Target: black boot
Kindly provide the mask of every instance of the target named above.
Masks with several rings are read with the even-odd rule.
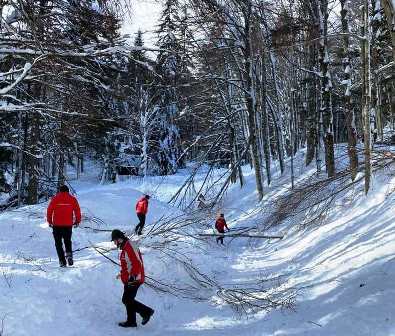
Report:
[[[142,319],[142,323],[141,321],[142,325],[143,325],[147,324],[154,313],[154,310],[151,310],[151,311],[148,315],[143,317]]]
[[[130,322],[126,321],[124,322],[119,322],[118,324],[119,326],[124,328],[133,327],[137,327],[137,324],[135,323]]]
[[[71,253],[66,253],[66,256],[67,262],[69,266],[73,266],[73,257]]]

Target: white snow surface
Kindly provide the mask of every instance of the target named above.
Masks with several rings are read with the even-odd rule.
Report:
[[[187,247],[181,244],[179,252],[185,253],[204,271],[225,284],[240,279],[252,281],[260,274],[272,275],[289,274],[288,285],[300,289],[294,311],[273,311],[269,313],[258,313],[248,318],[241,318],[213,296],[205,302],[197,303],[167,295],[160,295],[143,285],[136,298],[156,309],[152,321],[134,331],[120,329],[116,323],[125,319],[124,307],[121,302],[122,284],[114,278],[119,269],[90,248],[75,253],[75,266],[67,269],[59,269],[51,231],[45,220],[46,203],[35,206],[28,206],[0,214],[0,322],[1,336],[42,335],[56,335],[71,336],[124,335],[136,333],[144,335],[200,335],[321,336],[395,336],[395,220],[394,194],[395,178],[385,172],[374,177],[372,190],[367,197],[359,196],[355,202],[347,197],[338,202],[329,216],[328,224],[304,230],[277,228],[278,233],[285,233],[285,238],[280,241],[261,241],[250,243],[243,239],[225,239],[225,248],[208,242],[205,254],[199,248],[204,243],[191,240]],[[175,175],[164,178],[154,177],[144,180],[136,178],[110,185],[99,185],[93,175],[72,182],[84,214],[83,226],[95,225],[100,228],[131,230],[137,222],[134,212],[135,201],[145,192],[153,193],[147,219],[146,230],[160,217],[181,213],[179,209],[169,206],[167,202],[187,176],[187,169]],[[253,191],[254,173],[246,168],[246,186],[242,190],[236,185],[231,187],[220,210],[226,214],[230,227],[247,226],[260,221],[259,206]],[[147,237],[140,241],[147,275],[157,278],[183,282],[182,273],[171,259],[161,258],[150,248],[145,247],[151,238]],[[109,232],[96,232],[78,227],[73,234],[74,249],[89,246],[89,242],[105,247],[111,247]],[[288,175],[280,176],[275,172],[275,180],[270,188],[266,187],[264,201],[281,193],[290,183]],[[312,167],[304,170],[302,153],[298,153],[296,172],[302,177],[313,172]],[[90,222],[92,215],[102,220],[100,225]],[[117,260],[117,251],[108,255]],[[360,193],[358,188],[352,192]]]

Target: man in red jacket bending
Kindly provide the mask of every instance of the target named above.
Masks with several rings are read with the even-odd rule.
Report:
[[[225,231],[224,232],[225,227],[229,232],[229,229],[226,223],[224,216],[224,214],[220,214],[219,218],[216,221],[215,226],[217,230],[221,235],[215,239],[218,245],[219,241],[220,241],[222,245],[224,244],[223,242],[224,236],[225,235],[223,235]]]
[[[151,197],[149,195],[145,195],[139,199],[136,204],[136,213],[139,220],[139,224],[135,227],[135,232],[139,235],[141,235],[145,224],[146,216],[146,215],[148,211],[148,201]]]
[[[126,308],[127,314],[127,320],[124,322],[120,322],[118,325],[125,328],[130,327],[137,327],[136,318],[136,313],[140,314],[142,318],[142,324],[145,325],[150,319],[154,312],[150,307],[146,306],[135,299],[138,289],[144,282],[145,278],[143,260],[140,252],[137,246],[126,237],[122,231],[116,229],[112,231],[111,239],[121,251],[120,256],[121,271],[117,278],[120,278],[124,286],[124,292],[122,297],[122,301]]]
[[[69,188],[64,185],[59,188],[59,192],[52,199],[49,204],[47,211],[47,221],[53,229],[53,234],[57,253],[61,267],[66,267],[66,257],[69,266],[73,266],[72,243],[71,239],[72,235],[72,226],[77,227],[81,220],[81,214],[78,202],[76,198],[69,194]],[[63,248],[63,244],[62,240],[64,241],[66,256]]]

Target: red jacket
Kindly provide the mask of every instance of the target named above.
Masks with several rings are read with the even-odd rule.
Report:
[[[228,231],[229,229],[224,218],[223,217],[219,217],[216,221],[215,226],[218,231],[218,232],[222,233],[224,232],[224,228],[226,228]]]
[[[144,283],[145,277],[143,261],[141,254],[136,244],[128,240],[127,240],[124,245],[120,254],[121,274],[121,279],[124,284],[126,284],[130,281],[136,280],[140,284]]]
[[[141,197],[136,204],[136,213],[139,214],[147,214],[148,210],[148,201],[145,197]]]
[[[79,224],[81,220],[81,214],[79,205],[77,199],[71,195],[67,192],[60,192],[54,196],[50,202],[47,211],[47,222],[52,225],[57,226],[62,226],[64,227],[71,226],[74,224]]]

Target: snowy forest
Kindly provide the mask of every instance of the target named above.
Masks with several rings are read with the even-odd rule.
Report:
[[[335,146],[347,142],[351,177],[355,180],[358,170],[364,167],[366,193],[369,189],[373,143],[386,141],[384,129],[395,127],[393,67],[394,52],[393,3],[389,1],[347,1],[307,0],[291,2],[251,1],[165,1],[157,32],[157,47],[150,50],[144,47],[144,35],[139,31],[133,41],[119,33],[122,18],[129,13],[127,4],[114,1],[1,1],[1,118],[0,186],[3,207],[37,203],[48,198],[65,180],[65,166],[71,163],[79,173],[83,171],[85,157],[94,157],[104,168],[100,178],[103,182],[115,180],[117,174],[148,175],[172,175],[189,161],[197,161],[211,166],[228,168],[229,183],[244,183],[240,165],[249,164],[254,166],[258,198],[263,199],[264,185],[272,183],[271,168],[275,160],[284,173],[284,161],[302,148],[306,148],[306,166],[315,161],[317,171],[333,178],[339,170],[336,165]],[[358,160],[358,144],[364,142],[363,158]]]
[[[147,332],[177,335],[193,334],[222,335],[234,332],[247,335],[395,336],[394,280],[395,226],[395,134],[395,0],[157,0],[161,12],[154,32],[139,30],[133,35],[121,33],[125,20],[133,20],[135,0],[0,0],[0,233],[0,295],[0,336],[32,334],[44,326],[42,335],[51,334],[56,326],[26,314],[29,325],[20,331],[21,317],[15,317],[14,305],[31,304],[43,296],[30,294],[27,287],[38,281],[36,290],[46,297],[69,281],[74,286],[91,273],[97,291],[110,288],[111,295],[121,296],[105,274],[116,264],[116,248],[108,243],[111,229],[120,228],[132,237],[135,219],[133,205],[142,193],[151,196],[145,234],[139,240],[146,264],[156,265],[146,272],[147,284],[154,295],[164,295],[162,302],[143,292],[157,310]],[[37,238],[50,232],[43,215],[50,199],[66,184],[81,203],[82,223],[74,239],[76,267],[64,279],[49,266],[55,259],[51,238]],[[219,214],[224,214],[231,229],[225,236],[226,249],[218,250],[214,223]],[[113,320],[121,305],[106,295],[96,301],[109,311],[99,314],[102,324]],[[58,310],[62,314],[84,314],[80,305],[93,304],[85,295],[72,303],[77,312],[71,313],[71,306]],[[345,293],[356,301],[333,303],[338,311],[325,305],[312,314],[313,304],[331,302]],[[115,335],[120,333],[98,325],[83,335]],[[40,304],[53,306],[66,304],[57,296],[40,300]],[[165,323],[169,315],[174,323],[179,313],[183,322],[174,330]],[[96,313],[89,310],[87,319],[79,328],[91,328]],[[19,303],[5,303],[14,293],[20,291]],[[369,282],[381,288],[360,296],[358,291],[370,289]],[[311,306],[299,298],[311,289]],[[340,273],[333,273],[323,266],[328,259]],[[186,315],[190,302],[197,304],[195,314]],[[80,286],[78,294],[89,292],[88,283]],[[147,34],[154,36],[155,45],[145,43]],[[326,298],[319,298],[314,286],[320,287]],[[347,288],[336,287],[332,281],[347,283]],[[27,250],[11,241],[21,239]],[[343,313],[350,322],[338,321]],[[77,335],[76,328],[63,335]],[[284,317],[279,311],[296,315]],[[221,310],[230,307],[231,315]],[[47,319],[56,321],[56,314]]]

